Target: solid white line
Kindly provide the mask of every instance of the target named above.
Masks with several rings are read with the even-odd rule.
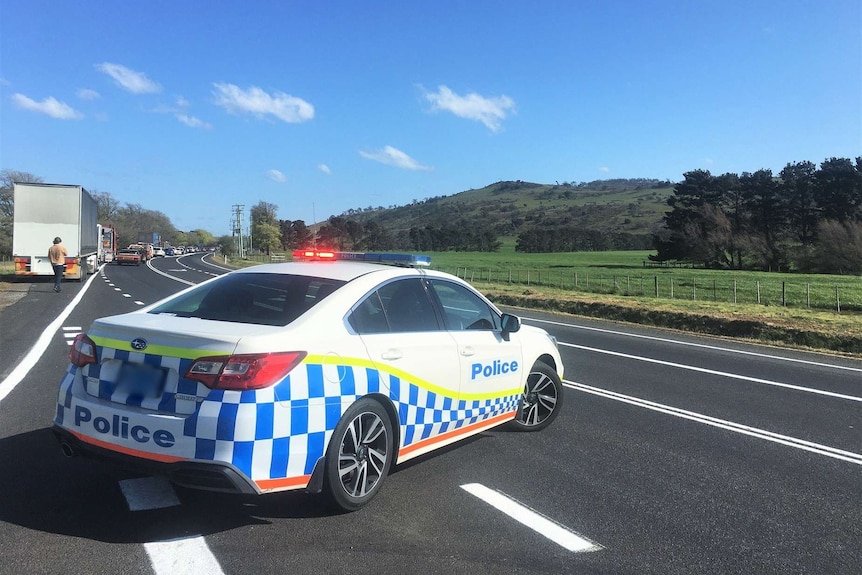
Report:
[[[224,575],[221,567],[202,536],[195,536],[191,537],[165,541],[145,543],[144,547],[150,559],[154,572],[158,575]]]
[[[862,402],[862,397],[842,394],[790,384],[782,383],[769,380],[692,366],[639,356],[573,344],[558,342],[559,345],[629,359],[713,375],[747,381],[819,395],[852,401]]]
[[[574,552],[596,551],[603,548],[568,529],[501,493],[490,489],[481,484],[473,483],[461,485],[461,488],[487,503],[526,526],[568,550]]]
[[[567,380],[564,380],[564,385],[569,388],[647,409],[746,435],[840,460],[862,465],[862,454],[843,450],[820,444],[771,432],[761,429],[752,427],[673,407]]]
[[[67,306],[44,330],[34,345],[12,372],[0,384],[0,402],[4,399],[24,378],[30,370],[39,360],[51,342],[54,335],[66,320],[81,300],[93,281],[97,277],[95,273],[90,278]],[[59,383],[60,375],[57,380]]]
[[[687,342],[671,339],[599,328],[584,326],[561,322],[525,317],[525,320],[534,322],[543,323],[567,327],[574,329],[597,332],[661,342],[684,346],[714,350],[736,354],[745,355],[828,368],[843,370],[862,372],[862,368],[850,367],[794,358],[785,357],[762,353],[728,348],[719,346]]]

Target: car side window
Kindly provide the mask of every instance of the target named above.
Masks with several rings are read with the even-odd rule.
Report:
[[[378,291],[391,332],[395,333],[404,332],[436,331],[441,329],[433,304],[426,290],[422,280],[418,278],[399,280],[382,286]]]
[[[357,306],[353,311],[348,318],[348,322],[355,331],[360,334],[376,334],[389,332],[389,327],[378,292],[374,292]]]
[[[430,280],[429,284],[443,306],[446,328],[451,331],[466,330],[489,330],[500,329],[500,320],[496,313],[479,296],[463,286],[452,282],[441,280]]]

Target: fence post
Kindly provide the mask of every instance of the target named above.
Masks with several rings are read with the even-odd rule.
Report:
[[[576,291],[578,288],[578,273],[576,272],[574,272],[574,287]]]
[[[782,280],[782,306],[786,308],[786,282]]]
[[[760,283],[758,279],[756,282],[756,300],[758,305],[761,304],[761,300]]]
[[[655,297],[658,298],[659,294],[658,281],[658,277],[656,276],[654,276]]]
[[[733,303],[737,305],[737,281],[735,278],[733,281]]]
[[[839,291],[839,287],[837,284],[835,287],[835,295],[836,299],[837,313],[841,314],[840,302]]]
[[[806,283],[806,304],[809,309],[810,307],[810,284]]]
[[[713,301],[717,301],[717,290],[716,281],[714,278],[713,283]]]
[[[674,297],[674,288],[673,279],[671,276],[670,281],[670,299],[673,299]]]
[[[696,301],[696,279],[693,279],[693,301]]]

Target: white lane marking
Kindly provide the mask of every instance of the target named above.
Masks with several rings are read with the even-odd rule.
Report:
[[[144,302],[137,300],[135,300],[134,303],[140,306],[146,305],[144,303]]]
[[[162,276],[173,280],[190,286],[195,284],[196,283],[175,277],[174,276],[157,269],[148,260],[147,265],[149,269]],[[177,260],[177,263],[183,264]]]
[[[562,326],[574,329],[597,332],[661,342],[684,346],[693,347],[764,358],[828,368],[835,369],[862,372],[862,368],[851,367],[795,358],[791,358],[750,351],[732,349],[719,346],[687,342],[666,338],[617,331],[613,330],[577,325],[568,323],[524,317],[526,321]]]
[[[116,288],[115,286],[114,291],[121,291],[121,288],[117,287]]]
[[[122,294],[124,298],[131,298],[131,295],[126,293]]]
[[[156,575],[224,575],[221,567],[202,536],[191,537],[157,542],[144,543],[144,548],[149,556],[152,567]]]
[[[0,384],[0,403],[16,387],[39,360],[51,342],[54,334],[59,329],[79,303],[97,275],[94,273],[72,300],[44,330],[34,345],[16,367]]]
[[[702,373],[747,381],[819,395],[852,401],[862,402],[862,397],[847,395],[801,386],[736,374],[670,362],[639,356],[573,344],[557,342],[563,346],[640,361]]]
[[[119,481],[119,486],[125,498],[130,511],[147,510],[178,506],[180,502],[170,482],[161,477],[144,477]]]
[[[569,388],[647,409],[693,421],[776,443],[856,464],[862,465],[862,454],[843,450],[788,436],[778,434],[764,430],[673,407],[567,380],[564,380],[564,385]]]
[[[604,548],[594,543],[550,519],[499,492],[477,483],[460,485],[460,487],[469,493],[482,500],[529,528],[568,550],[574,552],[596,551]]]
[[[78,326],[62,326],[63,335],[67,344],[71,346],[74,342],[74,340],[82,331],[82,327]]]
[[[197,575],[201,574],[224,575],[221,567],[202,536],[192,536],[170,540],[144,543],[144,548],[150,560],[151,565],[156,575]],[[170,483],[162,477],[146,477],[121,481],[119,485],[131,512],[178,506],[180,502]]]

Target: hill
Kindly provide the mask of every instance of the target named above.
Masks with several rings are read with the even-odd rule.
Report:
[[[608,235],[624,235],[639,238],[651,246],[651,234],[668,208],[666,201],[672,194],[672,182],[647,179],[618,179],[576,184],[567,183],[543,184],[520,181],[500,181],[480,189],[472,189],[454,195],[429,198],[399,207],[349,210],[340,217],[365,225],[372,222],[387,230],[395,237],[407,235],[411,229],[446,228],[454,226],[459,228],[489,230],[501,238],[516,238],[529,230],[570,229],[599,232]]]

